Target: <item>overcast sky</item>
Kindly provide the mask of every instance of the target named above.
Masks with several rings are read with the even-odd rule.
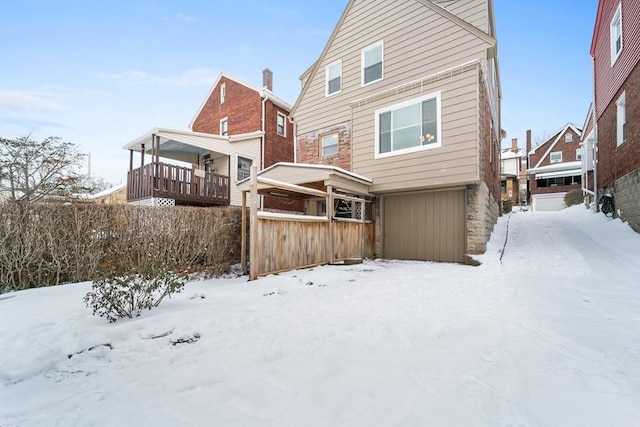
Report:
[[[266,66],[274,72],[274,93],[293,105],[300,90],[299,77],[318,57],[348,0],[301,1],[223,0],[162,0],[120,1],[22,0],[0,2],[0,137],[17,137],[29,134],[38,139],[54,135],[78,144],[83,152],[91,154],[92,174],[114,183],[124,182],[128,165],[128,154],[121,146],[155,127],[186,129],[219,73],[223,71],[260,87],[262,83],[262,71]],[[592,97],[592,67],[589,51],[598,0],[586,0],[521,2],[509,0],[495,0],[502,93],[502,127],[508,134],[502,146],[510,145],[512,138],[518,138],[523,147],[526,129],[531,129],[535,140],[548,136],[570,121],[582,126]]]

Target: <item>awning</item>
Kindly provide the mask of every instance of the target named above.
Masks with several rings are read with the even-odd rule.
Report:
[[[536,179],[541,179],[550,178],[561,177],[580,176],[582,173],[582,169],[569,169],[571,170],[556,171],[558,172],[537,173],[535,176]]]

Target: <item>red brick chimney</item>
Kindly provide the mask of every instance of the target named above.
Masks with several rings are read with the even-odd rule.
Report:
[[[526,153],[524,154],[528,155],[531,150],[531,130],[527,130],[526,133]]]
[[[511,151],[515,153],[516,152],[517,152],[519,148],[518,149],[517,138],[513,138],[512,140],[512,144]]]
[[[274,90],[273,89],[273,72],[267,68],[266,67],[263,71],[263,87],[267,88],[270,91]]]

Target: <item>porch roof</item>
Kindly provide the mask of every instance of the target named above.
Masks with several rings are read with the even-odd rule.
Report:
[[[283,182],[295,185],[320,190],[324,190],[327,186],[331,186],[335,189],[345,192],[362,195],[369,195],[369,189],[372,184],[372,180],[365,177],[335,166],[325,165],[279,162],[259,172],[257,176],[271,180]],[[250,191],[250,179],[248,178],[237,184],[241,191]],[[271,186],[265,184],[259,184],[259,191],[263,192]]]
[[[141,152],[143,143],[145,148],[145,152],[151,154],[154,148],[152,143],[154,134],[160,138],[160,152],[161,156],[169,157],[173,154],[179,155],[190,154],[197,155],[209,152],[219,153],[223,155],[230,155],[234,153],[232,142],[258,138],[265,134],[261,131],[244,134],[226,136],[197,132],[167,129],[163,128],[155,128],[123,146],[124,149]]]

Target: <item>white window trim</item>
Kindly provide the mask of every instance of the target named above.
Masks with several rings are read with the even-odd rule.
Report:
[[[382,40],[362,49],[361,52],[361,86],[363,87],[380,81],[384,79],[384,44]],[[367,83],[365,83],[365,66],[364,68],[365,60],[365,53],[379,46],[381,47],[381,53],[382,65],[381,76],[380,78]]]
[[[622,2],[620,2],[617,7],[613,17],[610,24],[610,39],[611,61],[611,65],[613,66],[619,57],[624,47],[623,32],[622,10],[621,9]],[[620,50],[617,52],[615,52],[615,48],[614,29],[617,26],[613,24],[619,20],[620,24]]]
[[[578,148],[577,150],[576,148],[576,161],[581,161],[582,159],[582,148]]]
[[[557,151],[555,152],[551,152],[549,155],[549,160],[551,164],[562,163],[563,160],[561,159],[563,158],[562,153],[561,151]],[[553,158],[552,158],[554,154],[557,155],[561,156],[560,157],[558,161],[553,161]]]
[[[337,155],[339,152],[339,146],[340,140],[338,131],[334,131],[336,132],[331,132],[320,135],[320,141],[319,139],[320,147],[320,155],[323,157],[333,155]],[[325,148],[323,144],[323,140],[325,137],[329,137],[332,136],[336,136],[337,141],[335,145],[336,149],[336,151],[331,153],[324,153]]]
[[[241,178],[240,178],[239,174],[241,170],[240,165],[240,159],[242,159],[247,160],[251,162],[251,167],[253,164],[253,159],[247,157],[239,156],[238,154],[236,161],[236,176],[237,182],[238,182],[249,177],[249,175],[247,177]],[[249,173],[250,175],[250,167],[249,169]]]
[[[375,139],[374,137],[375,151],[374,158],[376,159],[389,157],[438,148],[442,147],[442,120],[441,97],[441,90],[433,93],[416,98],[400,103],[389,106],[375,111]],[[424,145],[420,145],[399,150],[392,151],[385,153],[380,153],[379,129],[380,125],[380,115],[383,113],[395,110],[412,105],[417,104],[429,99],[433,99],[434,97],[436,100],[437,118],[437,143]]]
[[[225,118],[220,119],[220,126],[219,124],[220,134],[222,136],[228,136],[228,117],[223,117]],[[226,134],[223,134],[223,123],[226,122]]]
[[[286,115],[280,112],[277,112],[276,128],[276,132],[279,136],[286,137],[286,133],[287,123]],[[283,133],[279,133],[278,130],[278,118],[279,118],[282,117],[283,123]]]
[[[329,64],[325,68],[325,97],[333,96],[342,92],[343,83],[342,66],[342,60],[340,59]],[[340,71],[340,88],[337,92],[329,93],[329,69],[335,65],[339,65]]]
[[[226,83],[223,82],[220,87],[220,104],[224,104],[226,96]]]
[[[624,90],[616,102],[616,140],[617,146],[622,145],[625,141],[623,137],[623,126],[626,122],[626,95]]]
[[[573,135],[571,133],[567,133],[564,138],[566,143],[570,143],[573,142]]]

